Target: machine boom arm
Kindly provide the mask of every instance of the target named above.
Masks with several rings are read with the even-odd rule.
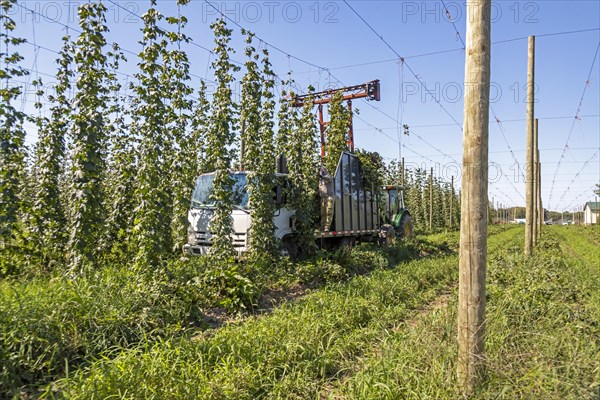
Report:
[[[374,80],[363,84],[334,89],[330,89],[323,91],[306,95],[295,96],[293,103],[293,107],[302,107],[308,99],[314,105],[318,105],[320,131],[321,139],[321,157],[325,157],[325,134],[326,126],[330,123],[324,121],[323,108],[323,104],[330,103],[334,95],[339,92],[343,93],[342,101],[347,101],[350,115],[349,137],[348,144],[350,152],[354,152],[354,143],[352,117],[352,99],[366,98],[368,100],[380,101],[380,80]]]

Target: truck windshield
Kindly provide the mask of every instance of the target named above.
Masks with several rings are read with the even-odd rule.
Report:
[[[214,187],[213,189],[214,174],[207,175],[203,175],[197,178],[192,197],[192,207],[209,207],[215,205],[215,200],[213,197]],[[244,173],[236,173],[231,175],[234,181],[233,190],[233,204],[234,208],[246,209],[248,205],[247,180],[247,175]]]

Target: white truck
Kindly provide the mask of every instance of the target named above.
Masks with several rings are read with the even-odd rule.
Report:
[[[210,228],[211,220],[213,216],[215,204],[211,197],[215,173],[207,173],[201,175],[197,178],[192,196],[191,205],[188,215],[189,226],[188,231],[188,242],[184,247],[184,251],[193,255],[203,255],[208,254],[211,244],[212,234]],[[234,180],[233,197],[234,202],[232,211],[233,229],[232,242],[239,258],[247,251],[248,237],[251,225],[251,212],[247,188],[248,180],[248,171],[238,171],[231,174]],[[277,228],[275,235],[280,240],[293,234],[293,219],[294,211],[284,207],[282,194],[287,174],[277,174],[278,185],[273,189],[276,197],[277,211],[274,216],[274,221]]]

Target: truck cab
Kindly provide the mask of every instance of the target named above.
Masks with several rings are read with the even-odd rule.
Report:
[[[209,253],[212,243],[211,221],[213,217],[216,204],[212,197],[215,172],[200,175],[196,180],[192,196],[190,209],[188,213],[188,242],[184,247],[185,252],[192,255],[204,255]],[[230,173],[234,181],[233,190],[233,208],[232,213],[233,227],[232,242],[239,258],[248,250],[248,238],[250,234],[252,222],[251,215],[252,205],[249,200],[248,185],[248,171],[240,171]],[[276,237],[280,239],[293,233],[293,211],[286,208],[283,188],[287,182],[287,174],[276,174],[275,179],[276,183],[273,189],[274,199],[278,208],[274,215],[274,221],[276,228]]]

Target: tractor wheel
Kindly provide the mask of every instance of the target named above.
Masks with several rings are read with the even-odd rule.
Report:
[[[405,213],[402,217],[398,227],[398,236],[402,238],[408,238],[412,236],[413,230],[413,225],[411,217],[407,214]]]
[[[390,246],[394,244],[396,236],[395,231],[392,225],[386,224],[380,228],[379,235],[379,243],[383,245],[384,246]]]

